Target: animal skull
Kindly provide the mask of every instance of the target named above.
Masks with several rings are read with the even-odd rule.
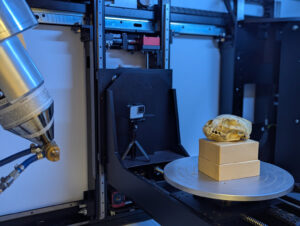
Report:
[[[209,120],[205,125],[203,128],[203,131],[207,138],[211,140],[218,141],[233,141],[246,140],[250,138],[250,136],[252,129],[252,123],[249,121],[243,118],[237,116],[226,114],[217,117],[213,120]]]

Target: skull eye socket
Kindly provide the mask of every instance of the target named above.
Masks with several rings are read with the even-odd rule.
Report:
[[[207,125],[211,125],[213,121],[214,120],[209,120],[207,123]]]

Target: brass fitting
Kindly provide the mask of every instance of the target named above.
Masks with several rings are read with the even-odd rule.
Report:
[[[46,158],[50,161],[54,161],[52,162],[59,161],[60,157],[60,149],[55,142],[51,142],[43,146],[43,148],[45,152]]]
[[[36,154],[38,159],[39,160],[43,158],[44,158],[44,154],[41,152],[40,152]]]
[[[41,148],[35,145],[36,144],[32,144],[30,145],[31,153],[36,154],[37,154],[41,152],[42,152]]]
[[[30,145],[31,151],[31,153],[36,154],[38,159],[39,160],[45,157],[43,151],[40,147],[35,145],[36,144],[32,144]]]

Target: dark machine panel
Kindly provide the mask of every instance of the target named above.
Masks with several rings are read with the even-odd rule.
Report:
[[[120,69],[115,70],[101,70],[98,79],[99,84],[100,108],[100,129],[102,128],[105,133],[105,141],[102,142],[102,150],[106,150],[107,162],[107,172],[108,184],[118,191],[123,193],[157,220],[164,225],[182,225],[184,222],[190,225],[205,224],[201,217],[194,215],[192,211],[186,208],[185,205],[170,196],[168,191],[162,188],[155,182],[151,176],[151,168],[157,166],[161,166],[177,158],[188,156],[186,152],[181,145],[178,127],[177,105],[175,92],[172,88],[172,79],[171,71],[165,70]],[[137,138],[151,159],[148,161],[144,158],[142,162],[138,158],[121,160],[124,150],[130,141],[127,126],[129,122],[127,110],[127,104],[144,104],[153,121],[148,124],[149,131],[141,126],[141,134],[138,133]],[[156,129],[161,130],[169,134],[164,134],[152,130],[154,124]],[[167,210],[175,216],[170,219],[170,215],[165,212]],[[127,169],[133,166],[127,163],[130,162],[136,166],[131,170]],[[159,158],[153,157],[158,153],[162,153]],[[147,119],[139,124],[146,123]],[[146,141],[150,138],[152,142]]]
[[[230,42],[225,42],[221,48],[222,52],[221,96],[220,113],[231,113],[236,115],[243,116],[244,85],[248,84],[255,85],[255,98],[253,130],[251,138],[260,142],[260,154],[259,158],[264,161],[273,162],[274,158],[274,146],[276,118],[277,107],[276,102],[276,98],[278,91],[278,83],[280,59],[281,29],[281,25],[260,23],[244,23],[239,25],[237,29],[235,43],[230,45]],[[234,49],[234,55],[232,52]]]
[[[107,183],[114,189],[122,193],[161,224],[174,226],[179,225],[247,225],[248,220],[254,220],[249,216],[254,216],[258,219],[262,219],[261,212],[265,211],[272,204],[277,202],[227,202],[197,197],[172,187],[164,180],[163,173],[156,174],[155,170],[159,166],[162,170],[166,164],[176,159],[188,156],[184,149],[180,144],[175,90],[172,89],[171,71],[165,70],[117,69],[115,70],[102,70],[98,77],[100,99],[100,128],[105,129],[101,132],[106,137],[101,150],[106,151],[107,167]],[[146,120],[139,123],[140,129],[137,138],[150,157],[150,161],[146,160],[144,156],[137,152],[136,158],[131,159],[129,155],[124,161],[122,156],[130,140],[129,130],[128,105],[143,103],[146,107]]]
[[[275,163],[289,171],[293,174],[295,181],[300,182],[300,145],[299,141],[300,133],[300,105],[299,101],[300,93],[300,47],[299,43],[300,37],[300,22],[296,23],[288,23],[283,31],[283,36],[281,48],[280,78],[279,81],[279,99],[278,106],[277,129],[276,140]]]
[[[145,113],[143,118],[137,121],[136,139],[148,155],[151,161],[147,161],[143,155],[138,151],[136,151],[136,156],[128,156],[123,160],[123,164],[129,168],[144,165],[167,162],[183,157],[187,155],[180,143],[180,136],[179,131],[176,98],[176,92],[172,88],[172,78],[171,71],[156,70],[128,69],[119,69],[115,70],[102,70],[99,75],[100,99],[104,100],[106,94],[103,90],[109,90],[113,95],[115,121],[116,125],[116,134],[118,151],[118,155],[122,156],[127,148],[131,138],[130,129],[130,106],[136,106],[140,105],[145,106]]]
[[[251,83],[255,87],[253,132],[251,138],[260,142],[259,160],[277,164],[292,173],[297,183],[300,179],[299,152],[297,151],[300,147],[297,141],[299,134],[299,130],[300,110],[299,105],[295,102],[295,98],[299,96],[299,61],[300,57],[299,52],[299,21],[293,19],[289,21],[285,19],[272,20],[256,19],[250,19],[237,25],[234,41],[230,40],[221,45],[222,61],[221,84],[221,94],[220,113],[231,113],[236,115],[243,116],[244,94],[244,86]]]

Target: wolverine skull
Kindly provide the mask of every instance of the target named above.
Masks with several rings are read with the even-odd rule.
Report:
[[[226,115],[221,115],[217,117],[213,120],[209,120],[205,125],[203,128],[203,131],[207,138],[211,140],[218,141],[233,141],[246,140],[250,138],[250,136],[252,129],[252,123],[249,121],[243,118],[237,116],[231,115]]]

